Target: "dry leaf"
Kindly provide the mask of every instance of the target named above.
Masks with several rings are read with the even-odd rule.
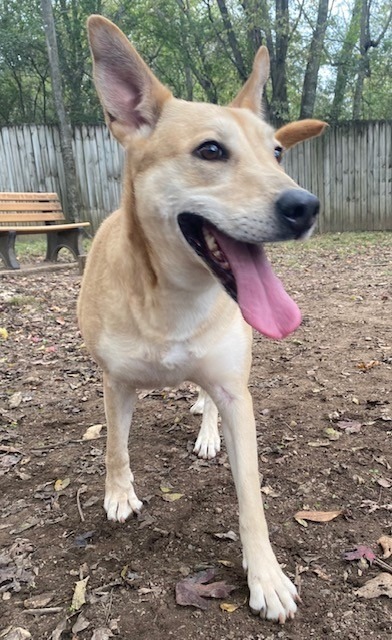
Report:
[[[91,640],[109,640],[107,639],[113,637],[112,631],[108,628],[97,628],[94,632],[91,638]]]
[[[46,606],[50,603],[54,596],[54,593],[44,593],[39,595],[33,596],[27,599],[23,602],[24,607],[30,609],[47,607]]]
[[[371,548],[365,545],[358,545],[350,551],[343,554],[343,558],[348,561],[366,559],[371,565],[376,558],[376,556]]]
[[[104,425],[102,424],[98,424],[88,427],[87,429],[83,435],[81,440],[91,440],[99,438],[100,434],[101,431]]]
[[[327,440],[319,440],[315,441],[307,442],[308,446],[316,448],[319,447],[326,447],[331,445],[331,441]]]
[[[86,602],[86,593],[87,583],[90,577],[88,576],[82,580],[76,582],[73,596],[72,600],[71,609],[72,611],[76,611],[80,609]]]
[[[218,563],[226,567],[230,567],[230,568],[235,566],[233,562],[225,560],[218,560]]]
[[[183,606],[193,606],[205,610],[209,606],[203,598],[225,598],[236,588],[231,585],[227,585],[225,581],[209,583],[215,576],[215,569],[207,569],[191,577],[187,577],[176,584],[176,603]]]
[[[329,427],[325,429],[325,433],[329,440],[334,441],[339,439],[341,435],[338,431],[331,427]]]
[[[233,531],[231,530],[225,533],[215,533],[214,536],[219,539],[228,539],[233,541],[237,541],[238,539],[238,535]]]
[[[274,490],[271,486],[267,485],[266,485],[260,488],[262,493],[270,497],[275,498],[280,496],[280,493]]]
[[[367,599],[370,599],[382,596],[386,596],[392,599],[392,575],[386,572],[380,574],[374,578],[370,580],[362,587],[354,593],[360,597],[363,597]]]
[[[238,609],[241,605],[229,603],[221,603],[220,605],[220,609],[228,613],[232,613]]]
[[[78,617],[76,622],[74,623],[72,627],[72,631],[75,635],[80,632],[88,628],[88,626],[92,623],[84,617],[82,613],[78,615]]]
[[[163,501],[172,502],[176,501],[180,499],[185,495],[181,493],[167,493],[162,496]]]
[[[337,426],[344,431],[349,434],[354,433],[358,433],[361,429],[363,425],[358,421],[350,420],[346,420],[348,421],[339,421],[337,422]]]
[[[383,551],[383,556],[381,556],[385,559],[389,558],[392,554],[392,537],[384,535],[379,538],[378,543],[382,547]]]
[[[377,480],[377,484],[382,487],[385,488],[390,488],[392,485],[392,481],[388,479],[380,478],[378,479]]]
[[[342,509],[337,511],[327,511],[329,512],[321,511],[301,511],[297,512],[294,516],[295,520],[308,520],[314,522],[328,522],[336,518],[344,513]]]
[[[3,327],[0,327],[0,339],[6,340],[7,339],[9,334],[8,333],[7,329]]]
[[[172,491],[173,487],[162,485],[160,487],[161,492],[167,494],[165,493],[170,493]]]
[[[23,628],[19,627],[14,627],[13,626],[6,628],[0,635],[1,640],[28,640],[32,637],[29,631]]]
[[[10,397],[9,401],[9,405],[11,409],[17,408],[21,403],[22,401],[22,392],[16,392]]]
[[[70,478],[66,478],[64,479],[60,479],[56,480],[55,485],[54,483],[54,488],[56,492],[59,492],[63,490],[70,485]]]

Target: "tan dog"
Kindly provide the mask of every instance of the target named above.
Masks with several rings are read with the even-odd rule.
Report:
[[[94,62],[95,81],[110,129],[127,150],[123,197],[120,209],[105,220],[97,234],[89,254],[78,306],[80,326],[88,349],[104,371],[104,396],[108,430],[105,508],[109,519],[122,522],[133,512],[139,512],[143,504],[135,494],[128,452],[128,436],[137,388],[153,388],[193,381],[204,390],[195,411],[205,410],[196,449],[200,456],[213,457],[219,449],[217,418],[219,411],[239,502],[239,516],[244,566],[247,570],[251,610],[259,615],[282,623],[296,612],[297,589],[283,573],[271,547],[260,494],[256,434],[251,397],[247,387],[251,361],[251,325],[274,340],[289,335],[300,323],[300,312],[272,271],[262,247],[265,242],[304,237],[312,230],[319,207],[317,198],[297,186],[278,165],[282,149],[322,132],[325,123],[310,120],[286,126],[276,133],[262,120],[260,110],[262,90],[269,73],[268,51],[263,46],[257,54],[251,76],[229,108],[178,100],[158,81],[118,28],[98,15],[89,19],[89,33]]]

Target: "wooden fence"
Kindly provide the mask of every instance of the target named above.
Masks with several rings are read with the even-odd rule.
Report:
[[[319,196],[322,206],[319,227],[320,232],[360,230],[392,230],[392,122],[353,123],[336,127],[330,127],[322,137],[302,143],[288,152],[284,162],[286,171],[301,185]],[[59,193],[64,210],[67,211],[67,195],[64,185],[64,170],[57,127],[27,125],[25,126],[0,128],[0,191],[55,191]],[[90,221],[95,230],[104,217],[118,206],[120,200],[123,151],[119,144],[112,139],[104,125],[74,127],[74,149],[81,204],[81,219]]]

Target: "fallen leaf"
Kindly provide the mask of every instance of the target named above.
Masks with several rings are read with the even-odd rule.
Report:
[[[271,486],[267,485],[266,485],[260,488],[262,493],[273,498],[279,497],[280,495],[280,493],[274,490]]]
[[[62,633],[66,630],[67,626],[67,619],[64,619],[58,623],[56,627],[53,631],[51,635],[51,640],[61,640]]]
[[[357,368],[363,371],[367,371],[372,368],[380,365],[381,363],[382,362],[375,360],[369,361],[371,362],[366,363],[362,361],[357,364]]]
[[[169,494],[164,494],[162,497],[163,500],[168,502],[172,502],[176,501],[180,499],[185,495],[181,493],[167,493]]]
[[[64,479],[60,479],[56,480],[55,485],[54,483],[54,488],[56,492],[59,492],[63,490],[70,485],[70,478],[66,478]]]
[[[329,427],[325,429],[325,433],[327,436],[329,440],[334,441],[339,439],[341,435],[338,431],[331,427]]]
[[[0,339],[6,340],[7,339],[9,334],[8,333],[7,329],[3,327],[0,327]]]
[[[160,488],[161,492],[167,494],[165,493],[170,493],[172,491],[173,487],[168,486],[164,485],[161,485]]]
[[[7,628],[0,634],[0,638],[3,640],[29,640],[32,636],[28,630],[21,627],[14,627],[12,626]]]
[[[294,516],[295,520],[308,520],[314,522],[328,522],[336,518],[344,513],[343,509],[336,511],[301,511],[297,512]]]
[[[89,427],[87,429],[83,435],[81,440],[91,440],[99,438],[102,429],[104,425],[102,424],[97,424]]]
[[[364,586],[354,592],[360,597],[363,597],[367,599],[371,599],[376,598],[382,596],[386,596],[392,599],[392,575],[386,572],[380,574],[374,578],[368,581]]]
[[[74,539],[75,545],[80,548],[84,548],[90,543],[93,536],[95,532],[95,530],[91,530],[80,534],[77,534]]]
[[[94,632],[91,638],[91,640],[109,640],[107,639],[113,637],[114,634],[112,632],[109,628],[97,628]]]
[[[215,533],[214,536],[219,539],[228,539],[233,541],[237,541],[238,539],[238,535],[233,531],[231,530],[225,533]]]
[[[232,613],[242,606],[240,605],[229,603],[221,603],[220,605],[220,609],[228,613]]]
[[[23,601],[24,607],[30,609],[47,607],[46,606],[50,603],[54,596],[54,593],[44,593],[39,595],[33,596]]]
[[[383,556],[381,556],[385,559],[389,558],[392,554],[392,537],[384,535],[379,538],[378,543],[382,547],[383,551]]]
[[[10,397],[9,401],[9,405],[11,409],[17,408],[21,403],[22,401],[22,392],[16,392]]]
[[[86,602],[86,593],[87,583],[90,577],[88,576],[82,580],[76,582],[71,605],[71,610],[76,611],[80,609]]]
[[[364,559],[366,559],[371,565],[376,558],[376,556],[371,548],[365,545],[358,545],[350,551],[343,554],[343,559],[350,561]]]
[[[354,433],[358,433],[361,429],[363,425],[358,421],[350,420],[346,420],[348,421],[339,421],[337,422],[337,426],[344,431],[349,434]]]
[[[207,569],[191,577],[187,577],[176,584],[176,603],[182,606],[193,606],[204,610],[208,608],[208,603],[202,598],[226,598],[236,587],[229,585],[224,581],[214,582],[210,582],[215,576],[215,569]]]
[[[392,485],[392,481],[388,479],[383,478],[379,478],[378,480],[377,478],[377,484],[380,486],[384,488],[390,488]]]
[[[316,448],[319,447],[325,447],[330,446],[331,442],[328,440],[319,440],[315,441],[307,442],[308,446]]]
[[[85,618],[83,614],[81,612],[78,617],[76,621],[73,625],[72,628],[72,632],[76,635],[77,633],[82,631],[86,629],[90,626],[91,622]]]
[[[225,560],[218,560],[218,563],[222,565],[222,566],[229,567],[233,567],[235,566],[233,562]]]

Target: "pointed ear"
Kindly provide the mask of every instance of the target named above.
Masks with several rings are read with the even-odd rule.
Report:
[[[294,146],[301,141],[321,135],[328,125],[328,124],[322,121],[311,119],[305,119],[291,123],[290,123],[278,129],[275,133],[276,140],[286,149]]]
[[[97,91],[104,109],[106,121],[113,134],[120,142],[124,142],[127,136],[145,127],[153,128],[159,118],[164,102],[173,95],[165,86],[161,84],[124,35],[113,23],[99,15],[93,15],[88,20],[88,30],[90,45],[94,63],[94,78]]]
[[[263,90],[269,76],[269,71],[270,67],[268,50],[265,46],[261,46],[257,52],[254,60],[251,74],[242,88],[235,98],[229,105],[233,107],[247,108],[251,110],[258,116],[262,116],[262,98]]]

